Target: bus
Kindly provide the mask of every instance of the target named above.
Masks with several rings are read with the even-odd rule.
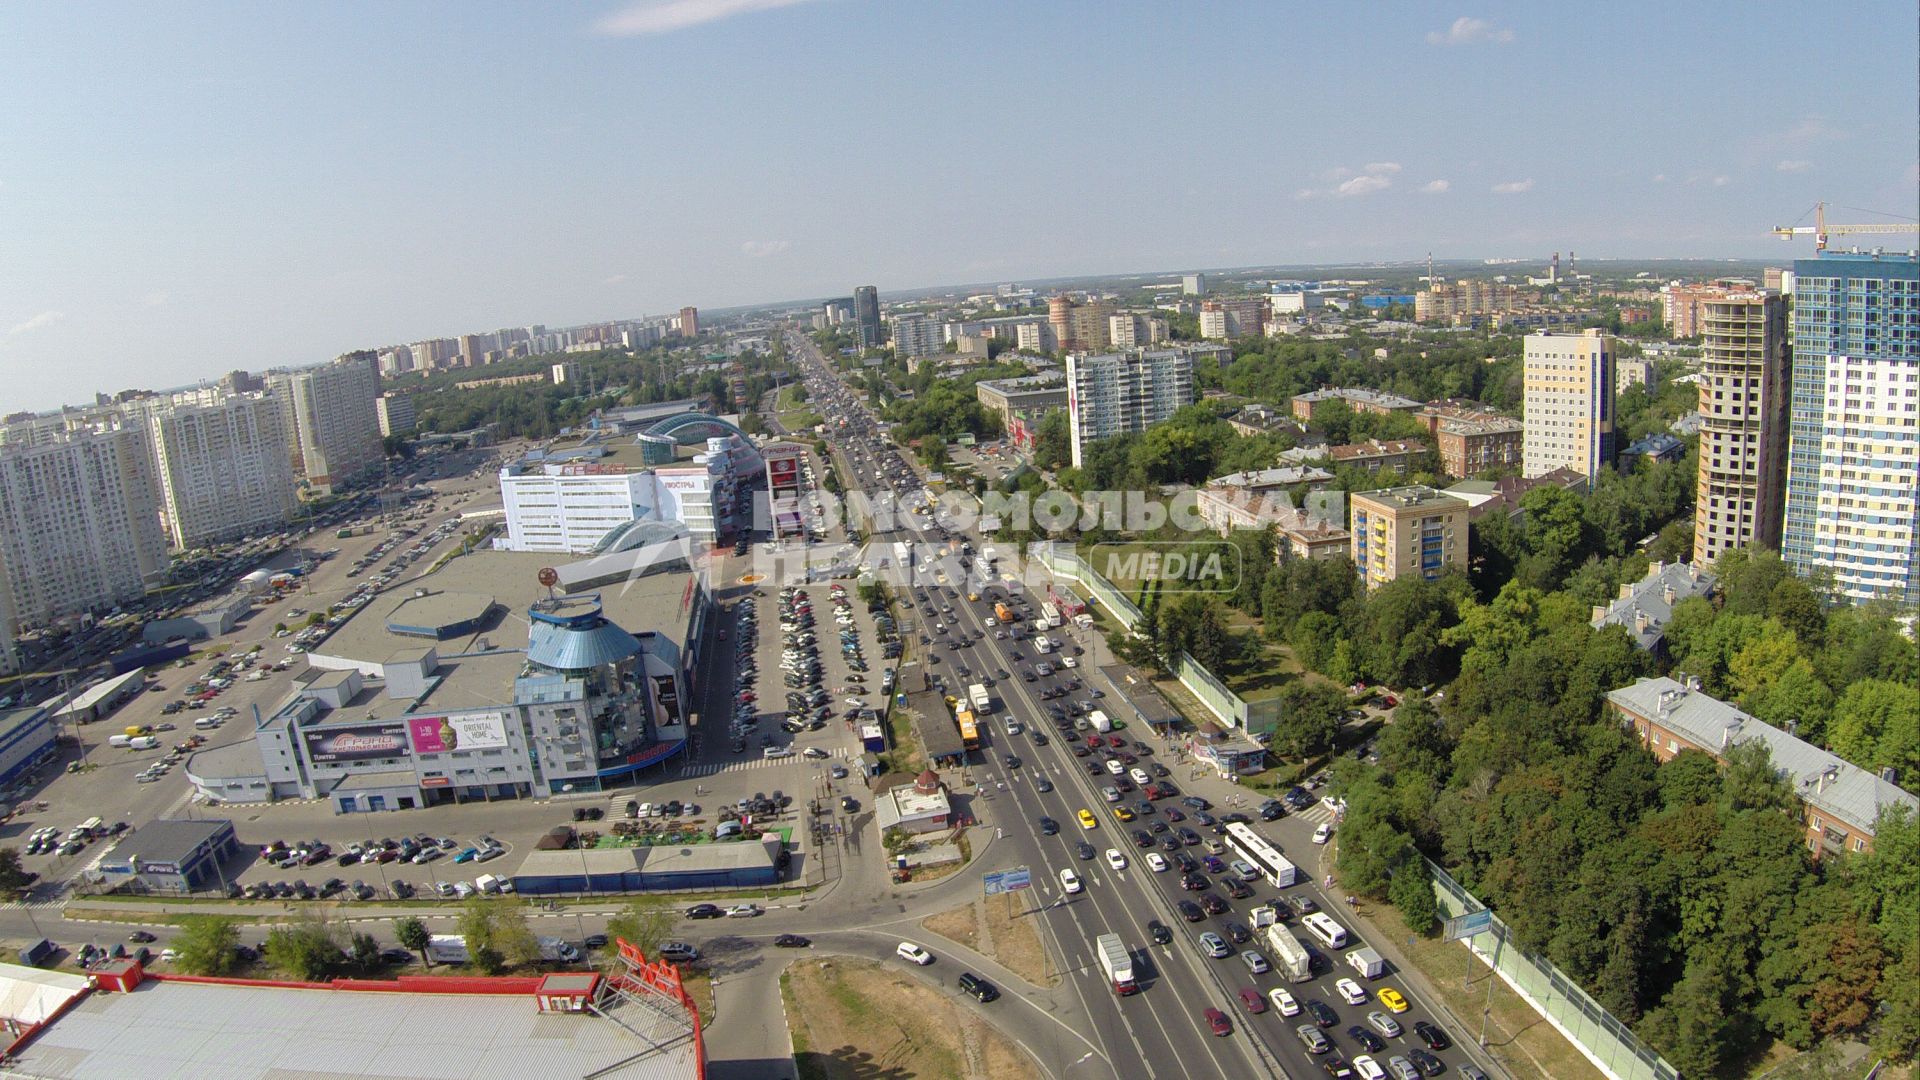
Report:
[[[977,727],[973,713],[963,707],[956,711],[955,720],[964,748],[969,751],[978,750],[980,746],[980,740]]]
[[[1304,916],[1301,920],[1302,926],[1326,947],[1332,949],[1343,948],[1347,942],[1347,933],[1341,926],[1324,913],[1316,912]]]
[[[1278,849],[1257,834],[1248,824],[1232,821],[1226,827],[1225,839],[1228,846],[1235,855],[1254,866],[1265,880],[1275,887],[1289,887],[1298,881],[1298,869]]]

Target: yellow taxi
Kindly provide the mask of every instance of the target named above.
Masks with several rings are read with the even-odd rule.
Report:
[[[1377,994],[1378,1001],[1393,1013],[1400,1013],[1407,1011],[1408,1004],[1404,997],[1395,989],[1389,987],[1380,989]]]
[[[1083,808],[1078,811],[1077,817],[1081,827],[1088,830],[1096,828],[1097,824],[1097,820],[1088,809]]]
[[[1121,822],[1130,822],[1134,820],[1136,816],[1134,811],[1123,805],[1116,805],[1112,807],[1113,815]]]

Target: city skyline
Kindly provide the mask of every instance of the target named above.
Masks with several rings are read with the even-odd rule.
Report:
[[[1709,9],[1396,9],[1367,18],[1232,5],[1171,18],[1147,5],[1028,7],[883,5],[852,0],[678,0],[546,13],[497,5],[381,11],[377,21],[337,9],[271,13],[216,7],[175,21],[127,4],[0,13],[0,55],[16,75],[0,98],[14,125],[0,186],[0,361],[14,377],[8,411],[83,402],[96,390],[188,384],[221,371],[312,364],[352,348],[538,321],[555,325],[845,293],[862,281],[893,289],[1185,267],[1482,257],[1792,257],[1765,230],[1798,219],[1813,202],[1911,214],[1917,176],[1907,113],[1858,109],[1862,98],[1914,99],[1909,36],[1883,32],[1911,15],[1886,3],[1728,21]],[[1815,38],[1849,54],[1847,67],[1786,94],[1769,90]],[[990,47],[951,55],[943,44],[972,36]]]

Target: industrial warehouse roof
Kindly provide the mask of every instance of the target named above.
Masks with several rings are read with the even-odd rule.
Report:
[[[583,870],[594,875],[639,872],[650,874],[705,873],[772,868],[776,860],[779,839],[771,836],[759,841],[706,842],[688,845],[577,850],[530,850],[513,876],[517,878],[579,877]]]
[[[691,1080],[700,1074],[697,1047],[687,1030],[688,1018],[615,997],[600,1000],[606,1012],[538,1012],[533,993],[429,992],[418,990],[317,989],[257,984],[233,985],[148,980],[130,993],[93,993],[19,1050],[11,1064],[17,1075],[68,1080],[114,1080],[134,1076],[156,1080],[334,1080],[340,1078],[410,1080],[525,1080],[536,1077],[618,1080]]]
[[[144,669],[135,669],[105,681],[84,691],[75,697],[72,702],[59,711],[62,716],[85,712],[127,687],[132,683],[144,681],[146,677]]]
[[[121,865],[131,865],[135,861],[179,864],[187,860],[192,853],[219,833],[231,828],[231,822],[223,819],[191,820],[154,820],[123,837],[101,861]],[[255,750],[254,758],[257,765],[259,755]]]
[[[13,964],[0,964],[0,1019],[30,1026],[43,1020],[75,995],[88,988],[90,981],[86,977]]]
[[[494,606],[494,598],[488,593],[440,591],[422,588],[389,608],[385,620],[387,628],[392,633],[420,637],[440,638],[458,636],[458,630],[472,631],[478,629]]]

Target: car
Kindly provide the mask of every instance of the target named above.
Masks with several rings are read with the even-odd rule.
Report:
[[[732,906],[726,909],[726,916],[730,918],[739,918],[756,917],[764,913],[764,909],[758,905],[749,903]]]
[[[1207,892],[1200,895],[1199,902],[1209,915],[1218,915],[1226,913],[1230,908],[1223,898],[1212,892]]]
[[[1363,1026],[1357,1024],[1348,1027],[1346,1031],[1347,1035],[1368,1052],[1379,1052],[1385,1049],[1387,1044],[1378,1034]]]
[[[1206,889],[1209,883],[1204,876],[1189,872],[1182,875],[1180,883],[1183,890],[1196,892]]]
[[[1417,1037],[1430,1049],[1436,1051],[1448,1049],[1452,1045],[1449,1038],[1442,1029],[1427,1021],[1422,1020],[1414,1023],[1413,1027]]]
[[[1296,1034],[1311,1054],[1328,1054],[1333,1048],[1333,1044],[1320,1029],[1312,1024],[1303,1024],[1296,1027]]]
[[[1355,1057],[1352,1064],[1356,1075],[1362,1080],[1386,1080],[1386,1074],[1383,1068],[1369,1056],[1363,1054]]]
[[[1078,810],[1077,817],[1081,828],[1085,830],[1091,830],[1097,827],[1097,820],[1089,810],[1083,808]]]
[[[1091,860],[1095,857],[1095,850],[1091,844],[1084,841],[1077,841],[1075,845],[1075,850],[1077,857],[1084,861]]]
[[[914,943],[904,941],[897,944],[896,955],[901,958],[920,966],[926,966],[932,963],[934,959],[933,955],[922,947]]]
[[[1336,1025],[1338,1021],[1337,1015],[1330,1006],[1317,999],[1309,999],[1305,1004],[1305,1010],[1318,1026],[1322,1028],[1330,1028]]]
[[[1054,785],[1046,777],[1042,776],[1035,779],[1035,790],[1041,793],[1046,793],[1054,790]]]
[[[1230,921],[1225,924],[1224,929],[1229,940],[1236,944],[1243,944],[1251,940],[1252,932],[1248,927],[1238,921]]]
[[[1129,808],[1123,805],[1115,805],[1111,807],[1114,816],[1121,822],[1130,822],[1136,819],[1135,813]]]
[[[1105,851],[1105,860],[1111,869],[1117,871],[1125,869],[1127,865],[1127,859],[1124,853],[1116,849],[1110,848]]]
[[[1444,1064],[1438,1057],[1424,1049],[1415,1048],[1408,1051],[1406,1056],[1422,1077],[1438,1076],[1446,1070]]]
[[[1399,1037],[1403,1030],[1400,1024],[1390,1016],[1378,1011],[1369,1011],[1365,1017],[1367,1024],[1382,1035],[1391,1038]]]
[[[1185,921],[1192,922],[1199,922],[1205,918],[1205,914],[1198,905],[1189,900],[1183,899],[1175,902],[1176,909]]]
[[[468,847],[455,855],[453,861],[457,864],[475,861],[480,853],[478,848]],[[348,865],[343,855],[341,865]]]
[[[1421,1073],[1408,1057],[1399,1056],[1389,1058],[1388,1065],[1394,1080],[1420,1080]]]
[[[1322,1060],[1322,1068],[1332,1080],[1355,1080],[1356,1075],[1348,1063],[1335,1053]]]
[[[1227,942],[1217,934],[1210,931],[1201,933],[1198,939],[1198,944],[1203,954],[1211,958],[1220,959],[1231,955],[1232,951]]]
[[[1209,1007],[1203,1011],[1203,1016],[1213,1034],[1217,1036],[1228,1036],[1232,1034],[1232,1025],[1230,1019],[1219,1008]],[[1255,1001],[1259,996],[1255,994]]]
[[[1069,895],[1081,893],[1083,887],[1080,879],[1072,868],[1064,868],[1060,871],[1059,878],[1064,892]]]
[[[717,904],[709,903],[701,903],[688,908],[684,913],[684,917],[690,919],[705,919],[720,918],[726,916],[726,911]]]
[[[1335,988],[1344,1000],[1350,1005],[1360,1005],[1365,1003],[1367,999],[1366,991],[1350,978],[1341,978],[1336,981]]]
[[[1255,950],[1245,950],[1240,955],[1243,963],[1253,975],[1257,975],[1266,973],[1271,970],[1271,966],[1263,954]]]
[[[995,1000],[1001,995],[996,987],[988,981],[967,971],[958,978],[958,987],[981,1003],[987,1003]]]
[[[1378,992],[1377,996],[1380,1003],[1393,1013],[1401,1013],[1407,1011],[1408,1003],[1402,994],[1392,987],[1383,987]]]
[[[157,940],[155,935],[145,931],[136,931],[128,935],[128,941],[135,943],[150,943]]]
[[[1041,816],[1038,820],[1038,826],[1044,835],[1056,835],[1059,831],[1059,826],[1057,821],[1047,816]]]
[[[1330,824],[1322,823],[1315,830],[1311,839],[1314,844],[1321,845],[1328,843],[1333,832],[1333,828]]]
[[[1158,852],[1152,852],[1146,855],[1146,864],[1152,872],[1158,873],[1167,871],[1170,865],[1164,856]]]
[[[1148,922],[1148,930],[1151,940],[1156,944],[1169,944],[1172,940],[1172,933],[1170,929],[1156,919]]]

